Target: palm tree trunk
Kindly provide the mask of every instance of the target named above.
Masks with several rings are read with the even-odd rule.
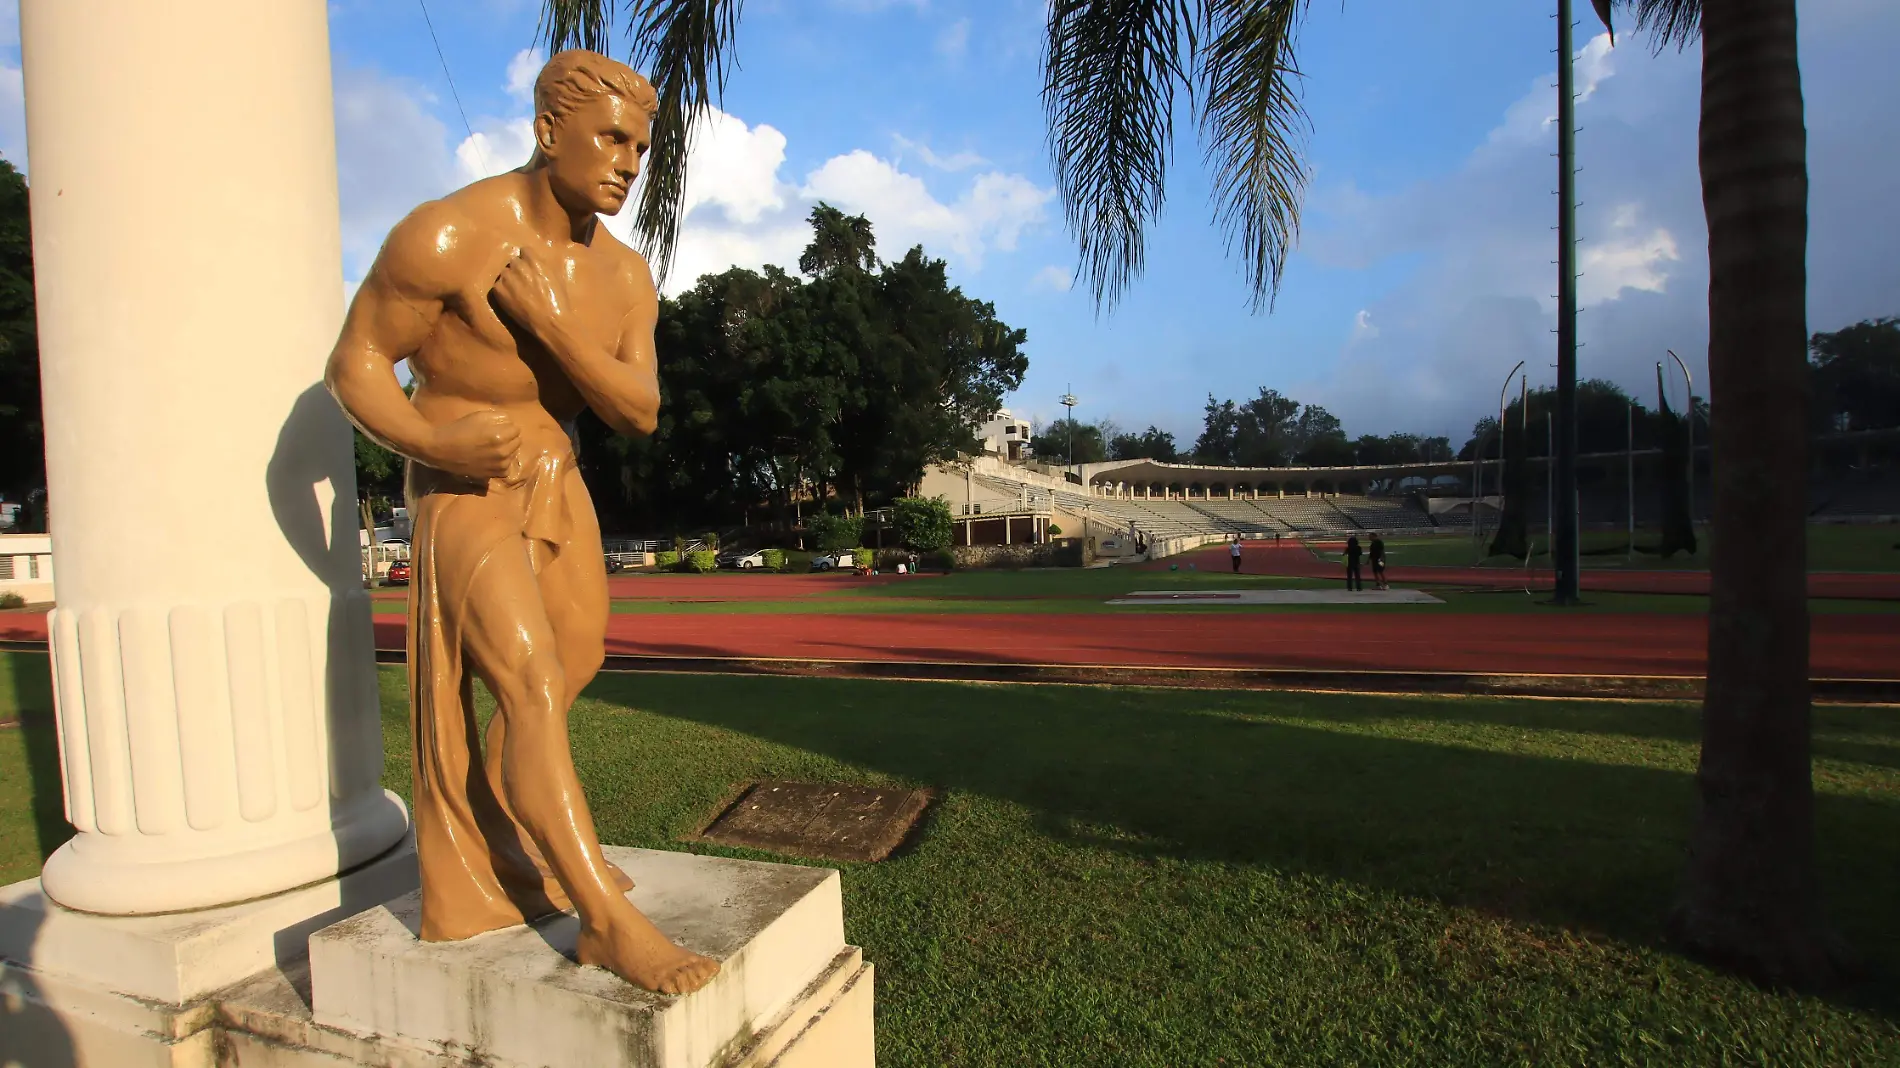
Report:
[[[1821,985],[1837,977],[1840,963],[1823,923],[1814,859],[1805,530],[1807,458],[1805,305],[1808,177],[1794,0],[1705,0],[1702,13],[1703,73],[1700,125],[1700,168],[1709,239],[1709,365],[1715,473],[1707,679],[1698,783],[1700,803],[1685,886],[1670,923],[1672,936],[1693,952],[1771,984]]]

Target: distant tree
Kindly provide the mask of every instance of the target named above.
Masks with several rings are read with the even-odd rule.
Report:
[[[814,232],[812,241],[800,256],[798,267],[803,274],[813,278],[828,276],[844,270],[863,272],[871,271],[876,265],[875,241],[870,221],[864,216],[848,216],[838,209],[821,201],[812,210],[808,217]]]
[[[1146,430],[1138,434],[1125,432],[1114,436],[1108,447],[1108,459],[1115,460],[1150,459],[1162,462],[1174,462],[1179,457],[1173,433],[1160,430],[1151,424]]]
[[[894,523],[899,539],[907,546],[920,552],[931,552],[948,548],[954,539],[954,520],[948,504],[941,498],[926,498],[906,497],[893,502]]]
[[[1059,464],[1073,463],[1080,464],[1101,462],[1109,457],[1099,426],[1064,418],[1049,423],[1042,432],[1032,437],[1031,446],[1037,457],[1044,462]]]
[[[1817,431],[1900,428],[1900,318],[1889,317],[1862,321],[1835,331],[1815,333],[1809,342],[1812,422]]]
[[[862,540],[862,519],[856,516],[842,515],[820,512],[806,517],[805,523],[807,532],[814,544],[814,548],[822,552],[834,552],[857,547]]]
[[[21,513],[23,531],[29,522],[43,530],[43,509],[29,497],[45,487],[44,442],[28,191],[23,175],[9,162],[0,158],[0,493],[6,500],[34,505]]]

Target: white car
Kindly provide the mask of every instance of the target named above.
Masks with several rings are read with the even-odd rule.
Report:
[[[814,557],[811,562],[811,570],[816,571],[832,570],[840,568],[848,569],[854,567],[854,560],[851,553],[831,553]]]
[[[766,566],[763,549],[747,554],[732,553],[720,555],[717,560],[719,566],[727,568],[747,569],[762,568]]]

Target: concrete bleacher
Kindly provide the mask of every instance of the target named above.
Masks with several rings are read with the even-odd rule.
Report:
[[[1064,490],[1037,478],[1012,479],[1003,474],[980,472],[970,476],[986,498],[980,505],[984,512],[1053,511],[1088,515],[1097,520],[1159,539],[1237,535],[1253,537],[1331,535],[1375,530],[1395,533],[1431,531],[1435,525],[1425,511],[1408,498],[1351,496],[1296,496],[1160,498],[1086,495],[1079,486]]]

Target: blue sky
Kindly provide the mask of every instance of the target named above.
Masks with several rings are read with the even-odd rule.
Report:
[[[1313,129],[1305,226],[1272,314],[1251,314],[1241,276],[1214,226],[1192,117],[1182,112],[1165,218],[1152,234],[1148,270],[1109,316],[1066,282],[1076,257],[1048,171],[1039,98],[1042,0],[750,0],[723,109],[697,137],[681,259],[669,291],[707,270],[796,261],[810,204],[820,198],[872,218],[886,258],[916,243],[951,262],[954,280],[1029,334],[1030,374],[1011,407],[1037,420],[1061,414],[1055,399],[1072,383],[1081,418],[1160,426],[1191,442],[1207,393],[1242,399],[1264,385],[1332,409],[1352,435],[1404,430],[1462,436],[1494,401],[1504,372],[1524,358],[1535,386],[1554,377],[1554,25],[1540,5],[1484,0],[1435,5],[1315,4],[1305,19],[1299,49]],[[1695,156],[1698,53],[1654,55],[1645,41],[1623,35],[1613,51],[1589,21],[1579,25],[1582,371],[1651,394],[1654,362],[1673,347],[1704,380],[1706,264]],[[390,225],[414,204],[525,159],[535,0],[434,0],[429,10],[475,138],[463,126],[416,0],[334,0],[330,5],[347,283],[357,280]],[[1810,329],[1900,312],[1899,95],[1900,8],[1885,0],[1803,0],[1802,46],[1812,174]],[[0,8],[0,154],[24,157],[14,4]]]

